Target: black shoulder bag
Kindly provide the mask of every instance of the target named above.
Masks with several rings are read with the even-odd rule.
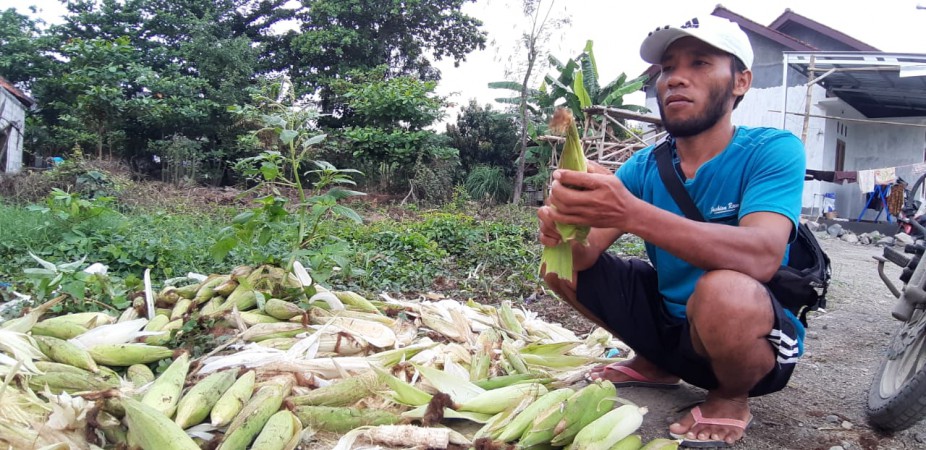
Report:
[[[788,264],[780,267],[766,285],[781,304],[797,316],[806,328],[806,317],[808,312],[826,307],[826,294],[831,275],[831,266],[829,257],[822,249],[813,233],[806,224],[799,224],[795,241],[790,246]],[[670,143],[665,141],[653,149],[659,173],[664,185],[686,217],[692,220],[704,222],[704,218],[679,179],[678,175],[673,168]]]

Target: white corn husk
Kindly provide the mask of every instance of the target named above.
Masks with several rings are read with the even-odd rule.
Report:
[[[0,351],[8,355],[12,355],[13,361],[21,361],[24,368],[31,373],[42,373],[33,363],[34,360],[46,360],[45,356],[39,349],[37,345],[29,335],[23,333],[2,329],[0,329]],[[17,363],[10,364],[7,359],[4,364],[14,367]]]
[[[486,390],[464,379],[459,378],[452,374],[435,368],[422,365],[415,365],[415,367],[429,384],[439,391],[448,394],[455,403],[463,403],[477,396]]]
[[[443,368],[444,372],[463,380],[470,381],[470,376],[469,369],[465,367],[454,361],[452,356],[449,354],[444,354]]]
[[[316,294],[309,298],[309,305],[317,301],[323,301],[328,304],[329,308],[333,311],[344,310],[345,308],[342,302],[332,293],[326,289],[322,288],[321,286],[317,286],[318,291]]]
[[[340,330],[348,332],[361,338],[366,342],[378,348],[391,348],[395,346],[396,340],[395,334],[391,328],[379,322],[354,318],[335,316],[328,320],[328,324]]]
[[[184,430],[189,437],[201,439],[207,442],[211,441],[220,429],[207,421]]]
[[[558,324],[548,322],[538,319],[537,314],[534,312],[524,313],[525,319],[521,322],[527,333],[534,336],[554,342],[571,341],[579,341],[580,339],[571,331]],[[520,309],[516,309],[515,312],[521,311]]]
[[[395,347],[399,348],[408,346],[414,343],[418,336],[418,328],[413,321],[405,319],[399,319],[394,322],[392,329],[396,337]]]
[[[494,318],[475,309],[470,307],[465,307],[461,309],[468,322],[473,333],[480,333],[486,330],[497,326],[497,322]]]
[[[131,342],[140,337],[163,334],[159,331],[140,331],[149,321],[145,318],[139,318],[133,320],[104,325],[93,328],[80,335],[68,340],[70,342],[82,348],[87,349],[103,344],[122,344]]]
[[[446,345],[438,343],[431,348],[429,348],[417,353],[410,358],[409,358],[408,362],[415,364],[430,366],[434,366],[443,360],[443,356],[445,352]]]
[[[456,343],[450,343],[445,345],[443,351],[447,354],[451,356],[454,362],[465,365],[471,364],[472,356],[472,350],[473,346],[466,346]]]
[[[52,409],[52,413],[48,417],[47,425],[54,430],[79,430],[85,428],[86,424],[86,416],[93,404],[78,396],[71,396],[66,391],[58,395],[53,395],[47,387],[43,395],[47,398]]]
[[[350,431],[341,438],[332,450],[349,450],[355,448],[373,448],[378,449],[382,447],[355,447],[354,445],[359,438],[378,444],[393,446],[424,448],[446,449],[452,444],[464,448],[470,447],[473,443],[464,436],[450,428],[434,427],[420,427],[412,425],[379,425],[381,426],[360,427]]]
[[[107,275],[108,271],[108,266],[98,262],[92,264],[82,271],[89,274]]]
[[[249,343],[233,353],[225,355],[209,357],[204,360],[202,366],[199,370],[199,374],[208,374],[218,370],[234,367],[260,367],[271,362],[285,358],[286,351],[262,346],[256,343]]]
[[[307,271],[301,263],[297,260],[293,262],[293,268],[292,272],[300,282],[303,287],[308,287],[312,285],[313,281],[311,277]]]
[[[153,318],[155,314],[155,297],[152,286],[150,275],[150,268],[146,268],[143,275],[144,287],[145,298],[146,302],[146,307],[147,317],[149,320]]]
[[[27,375],[41,374],[41,371],[32,364],[31,360],[17,360],[8,356],[4,353],[0,353],[0,377],[5,377],[11,373],[15,374],[21,372]],[[29,366],[25,365],[26,361],[29,361]]]

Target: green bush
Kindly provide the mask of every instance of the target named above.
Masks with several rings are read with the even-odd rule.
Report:
[[[471,198],[478,200],[486,200],[496,203],[503,203],[511,197],[513,189],[512,182],[506,175],[503,168],[496,166],[491,166],[479,165],[474,168],[467,177],[465,183],[465,187]]]

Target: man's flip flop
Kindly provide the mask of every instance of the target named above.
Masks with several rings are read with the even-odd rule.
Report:
[[[654,381],[646,377],[635,370],[629,367],[615,363],[604,366],[600,369],[599,373],[611,370],[621,373],[629,377],[631,380],[621,381],[616,381],[612,382],[616,388],[627,387],[642,387],[660,389],[676,389],[680,386],[680,382],[667,383]],[[604,378],[601,375],[595,376],[590,372],[586,377],[588,381],[593,381]]]
[[[704,425],[718,425],[739,428],[745,432],[752,423],[753,417],[751,414],[746,421],[736,419],[714,418],[707,418],[702,416],[699,405],[691,408],[691,412],[694,422],[691,427],[701,424]],[[679,447],[702,448],[725,448],[733,445],[721,440],[706,440],[690,439],[686,438],[684,434],[677,434],[669,432],[672,438],[681,440]]]

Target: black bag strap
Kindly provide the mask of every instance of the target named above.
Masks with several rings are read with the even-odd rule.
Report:
[[[664,185],[685,216],[689,219],[704,222],[705,220],[703,216],[684,187],[673,166],[671,154],[671,144],[667,139],[657,146],[653,151],[655,156],[658,170]]]

